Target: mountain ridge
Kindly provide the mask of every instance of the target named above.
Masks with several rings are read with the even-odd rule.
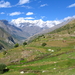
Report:
[[[74,20],[75,20],[75,18],[71,18],[73,19],[68,19],[68,20],[61,23],[50,28],[44,30],[39,33],[36,34],[28,38],[27,40],[30,40],[35,38],[39,36],[53,31],[63,26],[64,26],[70,22]]]
[[[0,20],[0,27],[1,27],[15,38],[19,40],[24,40],[34,35],[38,35],[46,33],[54,30],[66,24],[75,18],[68,18],[70,19],[65,19],[62,23],[58,24],[59,22],[58,21],[54,21],[50,23],[50,21],[43,22],[45,21],[39,20],[31,21],[25,20],[22,22],[20,22],[19,20],[15,20],[11,21],[14,22],[12,24],[6,20]],[[18,21],[17,25],[18,23],[18,27],[15,25],[14,24]],[[48,25],[47,24],[46,26],[47,22],[49,22]],[[49,24],[50,28],[48,26]],[[41,28],[40,26],[41,24]],[[19,24],[20,24],[20,25],[19,26]]]

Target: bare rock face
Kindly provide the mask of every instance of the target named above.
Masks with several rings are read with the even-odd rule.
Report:
[[[10,47],[11,46],[12,47],[15,43],[14,38],[2,28],[0,26],[0,50],[6,49]],[[10,45],[10,46],[9,47],[9,45]],[[8,46],[8,47],[7,48],[7,46]]]
[[[4,47],[1,43],[0,45],[0,49],[1,51]]]
[[[0,40],[2,40],[8,43],[12,43],[11,42],[14,44],[15,42],[12,36],[5,31],[4,29],[0,28]]]
[[[9,36],[8,39],[8,41],[10,44],[13,43],[15,44],[15,42],[11,36]]]

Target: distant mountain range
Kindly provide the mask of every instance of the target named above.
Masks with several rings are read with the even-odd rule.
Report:
[[[27,39],[28,37],[33,36],[34,34],[41,32],[43,30],[50,28],[45,23],[42,23],[40,24],[41,20],[40,20],[40,22],[39,21],[37,23],[30,23],[30,22],[19,23],[18,26],[14,24],[13,25],[6,20],[0,20],[0,27],[1,27],[15,38],[19,40],[24,40]],[[41,25],[42,27],[39,26],[38,25]],[[15,23],[15,22],[12,22]],[[42,25],[41,24],[42,24]]]
[[[25,20],[22,18],[18,18],[20,19],[14,19],[9,23],[13,24],[18,27],[31,26],[37,26],[41,28],[48,28],[53,27],[53,26],[58,24],[62,22],[60,21],[55,20],[53,21],[43,21],[42,19],[38,20]]]
[[[27,41],[31,41],[32,40],[35,38],[36,38],[41,35],[51,32],[61,27],[66,25],[67,24],[71,21],[75,19],[75,18],[71,18],[67,20],[62,22],[62,23],[55,25],[53,27],[43,30],[40,32],[28,38]]]
[[[20,40],[24,40],[30,37],[31,36],[35,35],[36,34],[40,34],[49,32],[54,30],[66,24],[75,18],[71,18],[64,21],[65,22],[59,21],[42,21],[41,19],[39,20],[30,21],[28,20],[24,20],[24,21],[20,19],[21,20],[13,20],[10,22],[9,22],[6,20],[0,20],[0,27],[2,28],[13,37],[16,39]]]

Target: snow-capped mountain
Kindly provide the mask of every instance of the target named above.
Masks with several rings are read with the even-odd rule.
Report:
[[[42,19],[38,20],[26,20],[23,18],[17,18],[19,19],[14,19],[9,23],[19,28],[24,32],[22,33],[26,32],[30,35],[27,37],[32,36],[37,33],[39,33],[44,30],[47,29],[48,29],[62,22],[60,21],[55,21],[57,20],[53,21],[43,21]]]
[[[46,30],[48,31],[46,32],[51,31],[59,27],[64,25],[70,21],[74,19],[75,19],[75,16],[72,17],[69,17],[65,18],[62,20],[46,21],[44,21],[40,19],[41,20],[26,20],[23,18],[14,19],[10,22],[9,22],[6,20],[0,20],[0,27],[2,28],[14,37],[20,39],[18,40],[27,39],[29,37],[39,33],[40,33],[42,30],[44,34],[46,31],[44,30]],[[63,21],[63,25],[62,23]]]
[[[15,27],[19,27],[32,26],[37,26],[41,28],[46,28],[44,27],[50,28],[63,22],[68,20],[75,19],[75,16],[70,17],[70,16],[67,17],[61,20],[57,20],[49,21],[51,20],[43,21],[42,19],[36,20],[28,20],[22,17],[23,18],[12,19],[10,23],[11,24],[17,26]]]
[[[26,25],[31,26],[37,26],[41,28],[48,27],[48,28],[53,27],[53,26],[61,23],[61,21],[53,20],[55,21],[43,21],[42,19],[36,20],[26,20],[23,18],[19,18],[17,19],[13,19],[11,22],[11,24],[13,24],[18,27],[22,27]],[[24,23],[25,23],[25,24],[24,25]]]

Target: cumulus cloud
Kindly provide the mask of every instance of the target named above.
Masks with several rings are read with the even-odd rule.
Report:
[[[29,13],[26,13],[26,15],[33,15],[35,13],[31,12],[27,12]]]
[[[2,12],[0,14],[4,14],[6,13]]]
[[[13,16],[23,14],[25,13],[23,12],[14,12],[9,14],[11,16]]]
[[[48,6],[48,4],[43,4],[41,5],[39,6],[41,7]]]
[[[3,0],[1,0],[0,3],[0,8],[6,8],[11,7],[10,2],[6,1],[6,2]]]
[[[70,5],[69,4],[68,8],[75,7],[75,3]]]
[[[19,1],[18,5],[22,5],[30,2],[28,1],[30,0],[19,0]]]

